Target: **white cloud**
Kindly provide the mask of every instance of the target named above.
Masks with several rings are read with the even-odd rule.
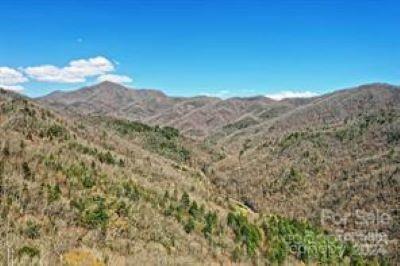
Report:
[[[0,83],[0,88],[7,90],[8,90],[16,92],[22,92],[24,89],[24,87],[20,85],[1,85]]]
[[[130,77],[122,75],[110,74],[106,74],[99,76],[97,79],[98,82],[107,81],[113,82],[121,84],[125,83],[129,83],[133,81]]]
[[[20,83],[26,82],[27,80],[27,78],[20,72],[19,71],[9,67],[0,67],[0,84],[7,85],[14,85]]]
[[[23,83],[28,81],[28,80],[22,73],[15,69],[8,67],[0,67],[0,88],[7,89],[5,90],[10,90],[20,92],[24,90],[24,88],[20,85],[18,84]]]
[[[67,83],[74,83],[83,82],[86,80],[84,76],[74,74],[70,73],[63,68],[59,68],[55,66],[51,65],[40,65],[42,66],[28,67],[25,69],[25,73],[30,77],[35,80],[40,81],[50,82]]]
[[[265,97],[271,98],[275,100],[281,100],[285,98],[307,98],[317,96],[318,94],[314,92],[308,91],[300,92],[288,91],[284,91],[282,92],[274,93],[265,95]]]
[[[106,58],[101,56],[87,59],[82,59],[70,61],[68,65],[62,68],[52,65],[45,65],[29,67],[25,68],[25,73],[31,78],[38,81],[50,82],[67,83],[77,83],[86,81],[86,78],[96,76],[103,75],[109,72],[114,71],[115,67],[114,67],[113,63]]]
[[[204,92],[199,94],[202,95],[210,97],[214,97],[221,98],[225,99],[232,96],[232,92],[228,90],[218,90],[220,91],[212,92]]]

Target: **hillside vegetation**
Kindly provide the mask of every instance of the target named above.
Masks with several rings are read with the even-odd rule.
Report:
[[[212,99],[210,104],[220,106],[211,112],[220,114],[221,110],[236,110],[231,118],[221,119],[218,126],[202,130],[213,133],[202,139],[192,139],[190,133],[199,129],[188,127],[176,129],[171,121],[157,125],[154,120],[148,125],[143,118],[122,117],[101,108],[94,112],[81,112],[80,106],[92,106],[83,100],[79,105],[67,95],[58,93],[57,97],[64,97],[63,110],[69,110],[65,116],[58,114],[60,103],[36,101],[0,90],[0,227],[1,241],[0,262],[22,265],[228,265],[233,262],[242,265],[318,264],[345,265],[383,265],[396,263],[399,233],[398,206],[400,163],[400,99],[398,88],[384,86],[378,88],[366,87],[306,100],[289,99],[278,102],[263,98],[221,100]],[[388,213],[394,218],[384,225],[368,224],[367,230],[378,230],[388,235],[387,255],[369,255],[362,252],[360,243],[343,239],[337,233],[338,223],[325,223],[322,218],[325,208],[339,215],[345,215],[355,209],[367,211],[378,210]],[[187,107],[188,99],[171,99],[154,91],[134,94],[135,106],[147,107],[140,114],[148,113],[148,101],[168,113],[183,107],[190,109],[191,120],[204,113],[204,97],[195,98]],[[85,88],[75,93],[96,95],[96,101],[106,101],[99,96],[105,91],[121,100],[121,91],[130,95],[130,90],[118,87]],[[355,223],[349,221],[344,229],[351,229]],[[108,97],[108,104],[116,104]]]

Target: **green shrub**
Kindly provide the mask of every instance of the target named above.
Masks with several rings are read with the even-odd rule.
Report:
[[[157,129],[154,131],[159,132],[166,138],[166,139],[171,140],[171,139],[179,137],[180,134],[178,129],[174,129],[176,128],[166,126],[160,129],[159,127],[154,128]]]
[[[204,235],[206,238],[210,238],[213,233],[215,228],[217,224],[218,218],[216,213],[214,212],[208,212],[205,217],[205,225],[202,231]]]
[[[32,239],[36,239],[40,237],[40,226],[32,221],[29,220],[26,225],[25,230],[24,228],[24,233],[28,238]]]
[[[133,183],[129,181],[128,182],[124,182],[122,186],[123,186],[122,191],[122,196],[126,197],[133,201],[135,201],[139,200],[140,196],[140,192],[138,187]]]
[[[236,236],[236,241],[246,246],[248,256],[253,256],[256,250],[260,245],[262,238],[261,233],[259,229],[256,225],[249,223],[247,217],[240,213],[229,213],[227,221],[228,225],[234,232]]]
[[[4,156],[6,157],[10,156],[10,145],[8,139],[5,143],[2,151]]]
[[[17,253],[19,257],[23,257],[25,255],[29,256],[30,258],[39,257],[40,257],[40,251],[35,247],[27,246],[23,246],[23,247],[19,249]]]
[[[46,135],[48,138],[59,137],[66,137],[68,135],[67,130],[63,127],[59,125],[55,124],[54,124],[49,127],[48,127],[46,131]]]
[[[95,181],[90,175],[86,175],[81,179],[83,187],[88,188],[90,188],[94,186],[95,185]]]
[[[116,162],[116,160],[110,152],[111,151],[106,151],[108,152],[101,152],[97,154],[97,156],[100,162],[102,163],[111,164],[109,165],[114,165]]]
[[[51,154],[45,157],[43,162],[46,167],[55,171],[59,171],[63,169],[62,163],[61,163],[57,160],[53,154]]]
[[[22,164],[22,168],[23,174],[25,179],[31,179],[32,175],[32,173],[28,163],[27,162],[23,162]]]
[[[388,143],[393,144],[400,142],[400,131],[398,128],[397,130],[393,130],[387,133],[387,139]]]
[[[125,217],[128,216],[129,210],[129,208],[125,201],[118,201],[116,205],[116,209],[115,211],[120,217],[125,216]]]
[[[184,209],[182,205],[180,205],[176,207],[175,212],[175,218],[179,221],[177,222],[182,222],[184,214]]]
[[[193,218],[198,219],[200,215],[199,209],[196,201],[193,201],[189,209],[189,213]]]
[[[223,126],[223,130],[230,132],[234,132],[233,131],[242,129],[258,124],[257,120],[253,119],[255,118],[248,117],[244,117],[246,118],[237,121],[233,123]]]
[[[183,162],[189,160],[190,156],[190,152],[185,148],[179,144],[178,140],[174,138],[170,139],[166,138],[163,134],[157,133],[159,134],[150,134],[146,136],[146,141],[145,148],[157,153],[167,158],[172,159],[176,161]]]
[[[72,199],[70,202],[70,207],[73,208],[77,209],[80,213],[84,211],[85,209],[85,201],[83,199],[79,198],[80,199]]]
[[[166,216],[170,216],[173,215],[173,214],[175,210],[175,209],[172,203],[170,203],[168,207],[165,209],[164,213]]]
[[[97,155],[98,152],[96,148],[92,148],[90,147],[74,141],[69,143],[69,147],[70,149],[74,149],[84,154],[88,154],[93,156]]]
[[[142,123],[134,121],[122,120],[114,119],[116,120],[109,121],[107,125],[113,128],[118,132],[123,135],[132,134],[130,133],[139,132],[147,132],[152,131],[152,127]]]
[[[61,190],[58,184],[57,184],[53,186],[51,185],[47,185],[47,198],[49,203],[51,203],[60,199],[61,191]]]
[[[91,168],[85,165],[86,164],[82,162],[80,163],[73,164],[68,167],[64,168],[64,173],[70,182],[76,184],[80,183],[81,184],[83,188],[90,188],[94,186],[96,182],[95,181],[95,171]]]
[[[186,224],[185,223],[184,229],[187,233],[191,233],[194,230],[195,226],[195,222],[193,218],[191,216]]]
[[[189,195],[185,192],[184,192],[181,197],[180,203],[181,201],[182,206],[184,209],[188,209],[190,204],[190,199]]]
[[[334,238],[315,228],[306,222],[302,222],[277,216],[269,216],[264,222],[262,227],[268,237],[268,244],[267,257],[271,263],[282,263],[290,254],[294,254],[298,259],[307,263],[314,261],[323,264],[339,264],[343,262],[344,257],[351,255],[352,259],[357,257],[357,251],[346,244],[340,242]]]
[[[98,228],[98,227],[103,228],[105,228],[108,223],[109,217],[108,212],[107,214],[105,203],[105,199],[101,197],[95,197],[97,198],[93,198],[91,204],[89,204],[81,215],[81,222],[87,227],[91,229]]]

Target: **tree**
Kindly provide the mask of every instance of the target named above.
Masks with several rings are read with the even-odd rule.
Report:
[[[32,221],[30,219],[27,223],[26,227],[24,231],[25,235],[31,239],[36,239],[40,237],[40,226]]]
[[[193,218],[191,216],[188,221],[184,227],[184,228],[187,233],[191,233],[194,229],[195,227],[195,223]]]
[[[255,252],[256,248],[258,248],[260,244],[261,240],[261,234],[257,226],[253,224],[249,223],[247,217],[240,213],[236,214],[229,212],[227,221],[228,225],[234,232],[238,241],[242,242],[242,244],[246,245],[248,255],[253,256]]]
[[[164,200],[168,200],[170,197],[169,192],[170,191],[166,190],[164,196]]]
[[[200,216],[204,216],[205,214],[205,206],[206,205],[202,204],[199,209],[199,214]]]
[[[160,201],[160,203],[159,201],[160,206],[164,208],[165,207],[167,202],[168,202],[170,197],[169,194],[168,190],[166,190],[163,197]]]
[[[185,209],[189,208],[190,202],[190,198],[189,196],[185,191],[182,195],[181,199],[181,203],[182,205]]]
[[[6,141],[4,146],[3,148],[3,152],[4,156],[8,157],[10,154],[10,152],[9,141]]]
[[[21,150],[25,150],[24,149],[26,146],[24,140],[21,140],[20,145]]]
[[[2,178],[4,174],[5,170],[5,165],[4,160],[1,160],[0,163],[0,178]]]
[[[199,211],[198,206],[196,201],[193,201],[189,209],[189,214],[194,218],[198,218],[199,216]]]
[[[211,236],[215,227],[217,223],[217,214],[214,212],[208,212],[205,218],[205,222],[206,222],[205,226],[203,229],[203,233],[206,238],[212,237]]]
[[[81,180],[82,184],[84,188],[90,188],[94,186],[95,184],[95,180],[88,174],[87,174],[83,176]]]
[[[28,163],[27,162],[23,162],[22,165],[23,174],[25,179],[30,179],[32,177],[32,173]]]
[[[61,190],[58,184],[54,185],[56,186],[47,185],[48,195],[48,202],[50,203],[56,201],[60,199],[61,191]]]
[[[105,203],[105,199],[101,197],[98,197],[94,199],[94,200],[96,204],[96,208],[94,210],[92,209],[88,209],[83,213],[82,220],[83,223],[90,228],[93,229],[97,227],[104,228],[106,228],[109,219],[109,215],[107,213]]]

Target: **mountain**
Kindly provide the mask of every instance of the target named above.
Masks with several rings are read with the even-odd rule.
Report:
[[[368,234],[377,230],[389,239],[386,248],[392,252],[398,247],[399,229],[397,206],[400,187],[400,87],[385,84],[370,84],[323,95],[275,118],[250,127],[236,130],[227,134],[217,134],[208,138],[209,145],[224,150],[225,158],[211,165],[215,174],[211,181],[222,191],[248,202],[259,210],[311,220],[333,232],[348,231],[352,233]],[[358,220],[366,214],[374,216],[378,211],[392,218],[390,222],[383,224]],[[346,217],[346,224],[339,223],[323,224],[323,217],[326,212],[333,213],[338,217]],[[366,242],[360,239],[360,245],[367,248]],[[366,223],[360,227],[361,222]]]
[[[135,90],[108,82],[70,92],[56,92],[39,99],[31,99],[0,89],[0,233],[3,237],[0,262],[27,265],[44,263],[50,265],[130,265],[134,264],[221,265],[237,263],[241,265],[302,265],[306,264],[359,265],[397,265],[399,236],[398,203],[400,179],[400,87],[384,84],[369,84],[307,99],[287,99],[276,101],[263,97],[221,99],[208,97],[181,98],[168,96],[155,90]]]
[[[91,118],[74,121],[59,116],[30,100],[2,90],[0,96],[0,185],[1,235],[5,236],[1,251],[0,262],[28,265],[45,263],[49,265],[123,265],[142,264],[153,265],[158,263],[179,264],[224,263],[230,255],[213,250],[202,232],[207,215],[221,219],[230,210],[217,204],[212,198],[216,196],[202,173],[182,162],[188,159],[188,153],[180,141],[179,133],[170,128],[153,128],[143,124],[109,118],[104,125],[95,123]],[[217,225],[209,224],[208,240],[219,241],[214,231]],[[224,243],[233,250],[233,240],[226,237]],[[192,207],[191,215],[187,211],[194,203],[196,208]],[[150,138],[148,142],[141,142],[145,138]]]
[[[264,112],[280,113],[302,104],[307,100],[278,102],[263,96],[247,98],[232,98],[225,100],[204,96],[184,98],[180,97],[169,97],[159,91],[143,89],[130,89],[115,83],[106,81],[99,84],[70,92],[56,92],[37,99],[40,103],[60,113],[75,114],[103,115],[143,122],[154,125],[158,124],[176,127],[186,134],[195,137],[204,137],[211,133],[216,132],[224,126],[246,117],[253,117],[257,122],[269,115]]]
[[[121,116],[135,120],[139,120],[170,108],[179,99],[173,99],[168,97],[160,91],[152,90],[137,90],[129,89],[121,85],[106,81],[94,86],[86,87],[76,91],[70,92],[54,92],[45,97],[40,98],[39,101],[61,112],[98,115]]]

